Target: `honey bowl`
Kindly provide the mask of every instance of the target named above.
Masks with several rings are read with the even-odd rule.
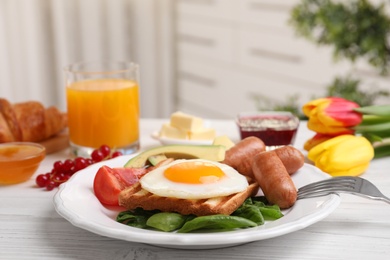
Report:
[[[241,139],[243,139],[249,136],[255,136],[261,139],[267,147],[268,150],[276,148],[280,146],[294,144],[295,138],[299,124],[299,119],[290,112],[282,111],[265,111],[263,112],[243,112],[238,115],[236,121],[239,128]]]
[[[35,172],[44,158],[45,158],[45,147],[37,143],[27,142],[10,142],[6,143],[0,144],[0,185],[4,185],[13,184],[24,182],[28,180]]]

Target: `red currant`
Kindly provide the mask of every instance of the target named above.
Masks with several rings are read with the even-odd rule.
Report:
[[[103,160],[105,156],[104,155],[100,150],[94,150],[91,155],[92,160],[95,162],[99,162]]]
[[[81,157],[77,157],[74,161],[74,163],[75,169],[74,167],[75,172],[79,171],[79,170],[83,169],[88,166],[88,163],[86,159]]]
[[[122,155],[123,154],[119,151],[116,151],[112,153],[111,158],[114,158]]]
[[[87,166],[91,165],[95,162],[90,158],[88,158],[86,159],[87,163]]]
[[[123,154],[119,151],[111,151],[111,148],[107,145],[102,145],[97,149],[93,151],[90,158],[77,157],[73,161],[72,159],[68,159],[64,161],[57,161],[53,163],[53,167],[50,172],[44,174],[40,174],[36,177],[35,181],[38,187],[46,188],[46,190],[50,191],[59,186],[60,184],[65,182],[76,172],[87,167],[88,166],[106,159],[114,158]]]
[[[38,186],[39,187],[45,187],[47,182],[49,179],[49,177],[45,174],[39,174],[36,179],[36,183]]]
[[[54,189],[56,187],[56,183],[54,181],[50,180],[46,185],[46,190],[50,191]]]
[[[63,162],[61,161],[56,161],[53,165],[53,170],[58,171],[56,172],[61,172],[63,168]]]
[[[57,183],[61,182],[61,178],[60,174],[55,174],[52,178],[51,180],[55,182],[56,183]]]
[[[71,171],[73,166],[74,166],[74,164],[73,160],[69,159],[68,159],[64,161],[63,165],[62,169],[63,167],[63,172],[69,172]]]
[[[101,146],[100,146],[99,150],[101,151],[104,157],[104,158],[109,156],[111,152],[111,150],[109,146],[107,145],[103,145]]]
[[[65,174],[62,180],[64,182],[65,182],[70,179],[71,175],[67,174]]]

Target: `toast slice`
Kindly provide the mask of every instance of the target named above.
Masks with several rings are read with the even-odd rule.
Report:
[[[176,212],[185,215],[193,214],[199,216],[222,214],[229,215],[235,211],[248,197],[256,195],[259,187],[257,183],[255,182],[250,183],[248,187],[245,191],[226,196],[216,197],[208,199],[182,199],[158,196],[151,193],[142,188],[141,184],[138,182],[120,192],[119,199],[119,205],[124,207],[129,210],[133,210],[137,208],[142,208],[145,210],[153,210],[157,209],[166,212]]]

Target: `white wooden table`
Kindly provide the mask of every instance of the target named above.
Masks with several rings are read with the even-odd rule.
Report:
[[[311,259],[390,259],[390,205],[381,202],[369,200],[355,196],[342,194],[342,200],[338,208],[323,220],[312,225],[302,230],[278,237],[228,248],[205,250],[183,250],[163,248],[143,244],[133,243],[100,236],[74,226],[56,213],[52,200],[56,190],[49,192],[35,187],[35,177],[38,173],[42,173],[50,170],[54,161],[70,157],[68,149],[47,156],[35,175],[26,183],[9,186],[0,186],[0,259],[183,259]],[[385,194],[390,195],[390,157],[372,161],[368,170],[362,176],[377,185]],[[141,143],[142,149],[158,145],[157,141],[152,139],[149,134],[158,129],[164,120],[143,119],[141,123],[142,138]],[[218,121],[212,121],[219,133],[228,134],[233,140],[238,141],[238,132],[233,121]],[[295,145],[298,149],[303,147],[303,142],[313,134],[307,130],[305,122],[301,124]]]

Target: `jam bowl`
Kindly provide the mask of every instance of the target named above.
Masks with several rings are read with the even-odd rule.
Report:
[[[261,111],[259,112],[243,112],[238,115],[236,121],[239,128],[241,139],[243,139],[249,136],[255,136],[261,139],[267,147],[269,149],[285,145],[290,145],[294,143],[299,123],[299,119],[290,112],[282,111]]]
[[[37,143],[27,142],[9,142],[0,144],[0,185],[14,184],[24,182],[28,180],[35,172],[44,158],[46,152],[45,147]]]

